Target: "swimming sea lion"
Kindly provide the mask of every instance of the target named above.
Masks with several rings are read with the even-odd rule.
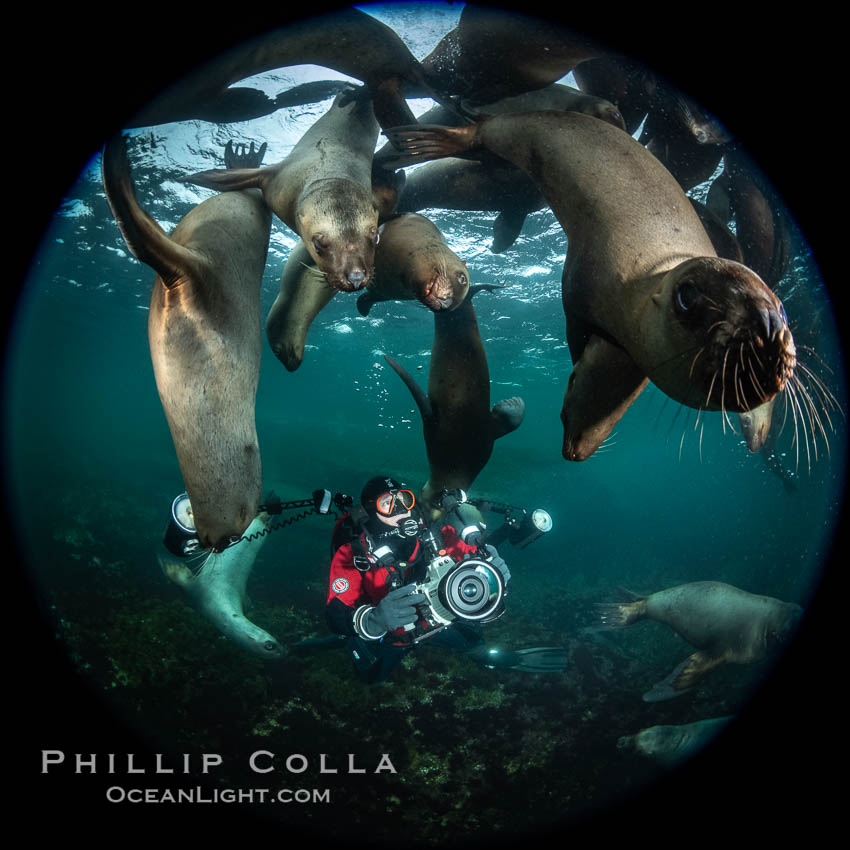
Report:
[[[408,213],[392,218],[380,227],[380,241],[376,253],[374,275],[367,288],[357,301],[357,308],[362,315],[367,316],[373,304],[383,301],[417,299],[434,312],[457,309],[466,296],[469,288],[468,267],[447,245],[442,234],[433,222],[418,214]]]
[[[462,11],[457,26],[445,36],[422,62],[434,85],[441,90],[449,90],[474,104],[487,103],[544,87],[561,79],[580,62],[602,54],[604,49],[583,35],[552,21],[529,16],[516,11],[466,5]]]
[[[332,286],[343,291],[353,291],[365,285],[372,275],[378,223],[378,212],[372,198],[371,162],[378,133],[378,126],[369,102],[356,100],[340,106],[341,94],[335,100],[329,111],[304,134],[286,159],[274,166],[253,169],[215,170],[200,172],[186,178],[187,182],[223,191],[256,187],[260,189],[268,205],[284,223],[301,237],[314,261]]]
[[[415,120],[403,96],[403,86],[411,85],[440,100],[440,94],[431,89],[427,74],[399,36],[389,27],[369,14],[352,7],[290,23],[256,38],[248,40],[200,67],[177,82],[133,117],[127,127],[140,127],[175,121],[197,119],[223,123],[248,120],[265,115],[293,102],[305,102],[304,98],[322,99],[329,91],[326,81],[309,84],[319,91],[302,90],[303,97],[296,98],[286,90],[273,99],[256,89],[231,85],[261,72],[294,65],[313,64],[330,68],[365,83],[380,123],[389,127]]]
[[[528,171],[566,232],[568,247],[562,282],[567,338],[574,364],[561,413],[564,429],[563,456],[571,461],[591,456],[650,379],[670,397],[693,408],[741,412],[769,401],[792,376],[797,357],[782,303],[755,273],[741,264],[718,257],[686,194],[659,161],[632,137],[606,123],[577,113],[548,111],[498,115],[461,128],[415,126],[396,128],[386,133],[400,152],[399,165],[460,154],[483,147]]]
[[[254,518],[246,530],[245,539],[217,553],[207,554],[199,570],[193,571],[185,563],[166,557],[160,557],[160,563],[165,575],[183,589],[192,605],[227,637],[254,654],[269,660],[282,657],[284,650],[275,638],[246,618],[244,614],[246,584],[258,554],[268,536],[263,533],[268,523],[268,514],[262,513]]]
[[[430,362],[427,396],[405,369],[391,357],[385,355],[385,359],[401,378],[412,394],[422,416],[425,442],[430,470],[429,480],[422,488],[420,498],[433,517],[440,514],[437,501],[444,488],[468,490],[489,459],[496,439],[514,430],[521,424],[525,406],[521,398],[515,397],[500,402],[490,409],[490,375],[472,303],[472,295],[482,287],[472,287],[467,297],[457,310],[434,313],[434,337]]]
[[[451,158],[427,164],[410,172],[407,176],[396,207],[397,212],[414,212],[426,209],[445,209],[499,212],[493,227],[492,252],[501,253],[514,243],[528,215],[545,207],[547,203],[530,177],[514,165],[498,157],[485,155],[480,161]],[[600,119],[624,130],[623,120],[616,108],[608,101],[585,94],[570,86],[555,84],[545,88],[480,106],[481,113],[493,114],[534,109],[550,109],[580,112]],[[438,105],[420,116],[419,123],[457,126],[461,122],[445,108]],[[393,156],[394,150],[389,143],[374,156],[377,164],[383,157]]]
[[[307,333],[314,319],[336,294],[338,290],[330,286],[325,278],[314,265],[303,241],[299,241],[288,257],[283,270],[279,294],[269,311],[266,321],[266,335],[274,353],[289,371],[296,371],[303,359]]]
[[[572,72],[579,89],[583,92],[606,100],[615,106],[623,118],[626,131],[631,135],[637,131],[650,109],[650,94],[654,73],[644,65],[629,57],[618,55],[607,55],[590,59],[579,64]]]
[[[751,158],[736,145],[732,145],[725,153],[723,173],[712,183],[707,199],[708,206],[728,221],[734,218],[737,237],[743,251],[743,262],[759,274],[770,287],[776,288],[786,271],[793,253],[791,229],[785,206],[768,180]]]
[[[803,612],[800,606],[770,597],[752,594],[725,583],[714,581],[700,581],[683,584],[645,596],[633,596],[633,602],[597,604],[602,628],[622,628],[642,618],[648,618],[668,625],[697,650],[643,696],[644,701],[651,702],[672,698],[697,685],[707,673],[724,663],[745,664],[760,660],[790,639],[798,625]]]
[[[136,202],[124,139],[108,141],[103,153],[102,173],[107,199],[131,254],[156,270],[148,321],[149,342],[157,387],[172,436],[185,487],[192,504],[199,540],[204,548],[222,548],[231,537],[240,536],[257,512],[261,490],[261,467],[254,412],[261,353],[260,324],[260,287],[270,239],[271,214],[258,191],[243,191],[214,196],[189,211],[169,237]]]
[[[618,740],[617,747],[631,749],[663,763],[667,766],[673,766],[681,763],[696,754],[712,741],[732,719],[731,715],[679,725],[657,725],[644,729],[633,735],[623,736]]]

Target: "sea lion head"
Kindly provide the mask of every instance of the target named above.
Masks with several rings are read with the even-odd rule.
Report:
[[[765,404],[782,391],[793,375],[796,364],[796,349],[782,302],[753,271],[740,263],[715,257],[699,257],[684,261],[663,276],[659,290],[651,298],[660,312],[646,327],[649,349],[655,361],[647,366],[648,377],[664,392],[682,403],[696,408],[745,412]]]
[[[418,280],[413,284],[413,291],[420,293],[419,300],[434,312],[455,309],[463,302],[469,292],[469,280],[467,266],[455,255],[449,251],[445,256],[432,255],[420,269]]]
[[[378,211],[373,201],[371,192],[354,182],[341,179],[320,181],[299,199],[296,211],[298,231],[312,258],[331,286],[341,291],[350,292],[363,288],[373,276],[375,251],[378,240]]]

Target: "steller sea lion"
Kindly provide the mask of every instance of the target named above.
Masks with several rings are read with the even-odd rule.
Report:
[[[329,68],[364,82],[382,127],[410,123],[415,120],[404,98],[403,89],[406,84],[441,99],[428,83],[428,75],[398,35],[388,26],[367,13],[352,7],[297,21],[246,41],[203,65],[181,79],[146,106],[129,121],[128,127],[140,127],[175,121],[198,119],[221,123],[249,120],[273,112],[282,106],[322,99],[333,89],[334,81],[307,84],[313,89],[302,87],[298,99],[286,90],[273,99],[257,89],[232,84],[262,72],[295,65],[312,64]]]
[[[289,371],[296,371],[303,359],[307,333],[314,319],[338,292],[314,266],[303,240],[299,241],[288,257],[283,269],[280,290],[267,316],[266,323],[266,336],[276,356]]]
[[[389,355],[384,358],[401,378],[412,394],[421,414],[430,476],[419,495],[433,519],[441,513],[437,503],[443,489],[468,489],[491,457],[494,441],[517,428],[521,424],[525,406],[521,398],[516,397],[501,401],[490,409],[490,383],[489,370],[472,303],[472,295],[483,287],[471,287],[467,297],[457,310],[434,313],[434,336],[430,363],[427,396],[405,369]]]
[[[406,213],[389,220],[380,227],[380,241],[376,254],[374,275],[367,288],[357,301],[357,308],[362,315],[367,316],[373,304],[383,301],[417,299],[434,312],[457,309],[469,291],[469,278],[467,266],[449,247],[439,229],[428,219],[416,213]]]
[[[457,26],[445,36],[422,62],[434,86],[440,90],[450,91],[474,104],[487,103],[544,87],[561,79],[579,63],[604,53],[602,48],[580,33],[551,21],[529,16],[517,11],[467,5],[462,10]]]
[[[746,664],[763,659],[773,650],[787,643],[796,630],[802,615],[801,606],[770,597],[752,594],[731,585],[715,581],[699,581],[680,585],[645,596],[631,595],[633,601],[622,603],[605,603],[596,605],[602,628],[622,628],[644,618],[655,620],[669,626],[697,650],[643,696],[644,701],[651,702],[672,698],[697,685],[707,673],[725,663]]]
[[[378,127],[369,100],[353,100],[343,106],[339,94],[327,113],[311,126],[285,159],[277,165],[254,169],[214,170],[196,173],[186,181],[221,191],[260,188],[267,204],[283,222],[301,237],[314,261],[331,285],[342,291],[353,291],[363,287],[372,276],[379,214],[372,197],[371,164],[378,133]]]
[[[617,747],[621,749],[632,749],[637,752],[650,757],[668,766],[675,766],[693,756],[714,740],[732,719],[731,715],[680,725],[657,725],[643,729],[634,735],[623,736],[618,739]]]
[[[244,614],[246,585],[257,556],[267,537],[264,532],[268,523],[268,514],[263,512],[252,520],[245,533],[246,538],[217,553],[207,553],[200,568],[194,570],[185,564],[168,557],[160,557],[160,565],[165,575],[184,590],[192,605],[227,637],[254,654],[269,660],[282,657],[284,650],[275,638],[246,618]]]
[[[386,134],[401,153],[397,164],[404,165],[485,148],[528,171],[566,232],[568,249],[561,283],[567,338],[573,362],[561,416],[564,427],[563,457],[580,461],[594,453],[650,379],[672,399],[694,408],[741,412],[769,401],[792,377],[797,355],[782,303],[757,275],[742,264],[718,257],[692,205],[675,179],[655,157],[629,135],[604,122],[576,113],[547,111],[497,115],[462,128],[416,126],[395,128]]]
[[[510,247],[516,240],[528,215],[545,207],[547,203],[530,177],[514,165],[498,157],[484,155],[480,161],[452,158],[426,164],[407,175],[396,208],[397,212],[414,212],[426,209],[442,209],[495,211],[499,213],[493,225],[492,252],[500,253]],[[480,112],[488,115],[540,109],[550,109],[580,112],[605,121],[624,130],[623,117],[609,101],[585,94],[569,86],[554,84],[542,89],[480,106]],[[450,111],[439,105],[420,116],[418,123],[456,126],[461,124]],[[393,146],[389,143],[374,156],[376,164],[393,155]]]
[[[105,144],[101,171],[107,198],[122,235],[131,253],[156,271],[149,313],[148,334],[157,388],[170,429],[187,492],[192,503],[199,540],[204,548],[222,548],[230,538],[240,536],[256,514],[261,492],[261,467],[254,412],[261,356],[260,325],[260,287],[270,239],[271,214],[258,191],[243,191],[214,196],[195,207],[180,221],[170,236],[137,204],[124,140],[120,137]]]

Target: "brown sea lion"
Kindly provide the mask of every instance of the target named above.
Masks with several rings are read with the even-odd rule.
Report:
[[[517,11],[491,8],[469,4],[462,10],[457,26],[445,36],[422,62],[434,85],[441,90],[449,90],[475,104],[487,103],[544,87],[559,80],[581,62],[604,53],[603,49],[584,35],[551,21],[529,16]]]
[[[657,725],[643,729],[633,735],[623,736],[617,740],[618,749],[631,749],[670,767],[680,764],[693,756],[714,740],[732,719],[730,715],[678,725],[668,724]]]
[[[362,315],[367,315],[375,303],[390,300],[418,300],[434,312],[457,309],[466,296],[469,288],[469,276],[466,264],[450,249],[438,228],[428,219],[416,213],[407,213],[391,219],[380,227],[380,241],[376,254],[374,275],[367,288],[357,301],[357,308]]]
[[[443,489],[468,489],[491,457],[494,440],[514,430],[521,424],[525,406],[521,398],[516,397],[501,401],[490,409],[490,377],[485,353],[472,303],[472,294],[484,287],[474,287],[457,310],[434,313],[434,336],[430,363],[427,396],[405,369],[390,356],[384,358],[402,379],[414,397],[423,420],[424,437],[431,475],[420,493],[420,499],[434,518],[441,513],[437,503]]]
[[[630,58],[619,55],[606,55],[584,61],[574,69],[573,74],[580,91],[604,99],[615,106],[623,118],[626,131],[631,135],[637,131],[649,111],[651,103],[650,94],[654,73],[644,65]]]
[[[267,338],[276,356],[289,371],[294,371],[300,366],[303,359],[307,334],[312,323],[318,314],[339,291],[331,286],[315,266],[303,241],[299,241],[288,257],[283,269],[280,291],[268,313],[265,326]]]
[[[547,111],[498,115],[462,128],[415,126],[388,131],[387,135],[400,152],[399,165],[460,154],[483,147],[528,171],[566,232],[568,247],[562,282],[567,338],[573,362],[561,416],[564,427],[563,456],[570,460],[582,460],[593,454],[650,379],[672,399],[698,409],[744,411],[769,401],[791,378],[797,357],[782,303],[757,275],[741,264],[718,257],[692,205],[674,177],[634,138],[606,123],[576,113]]]
[[[745,263],[760,275],[771,288],[776,288],[786,271],[793,253],[791,228],[785,206],[757,165],[738,146],[733,145],[725,152],[723,173],[712,183],[706,202],[711,209],[727,222],[734,219],[737,238],[741,246]]]
[[[369,101],[355,100],[343,106],[339,95],[329,111],[304,134],[286,159],[276,165],[257,169],[215,170],[200,172],[186,178],[187,182],[222,191],[259,187],[268,205],[284,223],[301,237],[315,263],[331,285],[342,291],[353,291],[366,285],[372,275],[379,214],[372,197],[371,164],[379,128]]]
[[[680,585],[645,596],[633,595],[633,602],[597,604],[601,628],[622,628],[644,618],[655,620],[669,626],[697,650],[674,669],[672,673],[642,696],[645,701],[652,702],[672,698],[696,686],[708,672],[725,663],[746,664],[763,659],[773,650],[787,643],[796,630],[802,615],[802,607],[766,596],[752,594],[728,584],[715,581],[698,581]]]
[[[136,202],[124,140],[115,139],[108,142],[103,152],[102,175],[107,198],[130,253],[156,271],[148,321],[149,341],[156,382],[194,514],[199,539],[202,547],[219,549],[243,532],[256,515],[261,493],[261,467],[254,412],[260,364],[260,288],[270,238],[271,214],[258,191],[242,191],[213,196],[190,211],[169,236]]]
[[[428,164],[407,174],[396,208],[397,212],[415,212],[425,209],[445,209],[499,212],[493,227],[492,252],[500,253],[510,247],[518,236],[528,215],[548,205],[529,176],[511,163],[498,157],[485,155],[478,161],[452,158]],[[484,105],[479,109],[482,113],[493,114],[534,109],[551,109],[580,112],[605,121],[624,130],[623,120],[616,108],[608,101],[585,94],[570,86],[555,84],[542,89]],[[457,126],[461,122],[444,107],[436,106],[420,116],[419,123]],[[377,164],[383,156],[394,156],[394,150],[389,143],[375,155]]]
[[[223,123],[248,120],[268,114],[293,101],[291,93],[284,91],[275,100],[256,89],[231,85],[261,72],[294,65],[313,64],[331,68],[365,83],[382,126],[393,126],[415,120],[404,98],[403,86],[411,85],[441,99],[429,85],[427,74],[399,36],[389,27],[370,15],[355,8],[348,8],[294,22],[237,46],[182,78],[133,117],[127,126],[138,127],[183,120],[197,119]],[[316,92],[305,92],[298,102],[308,98],[321,99],[330,91],[322,80],[323,90]]]

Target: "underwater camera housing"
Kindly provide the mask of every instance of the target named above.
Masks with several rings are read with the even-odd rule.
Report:
[[[426,596],[426,601],[416,606],[421,621],[406,627],[406,631],[414,631],[413,640],[417,642],[428,637],[457,620],[483,623],[497,619],[504,611],[505,584],[501,572],[484,558],[474,557],[458,562],[438,549],[432,533],[426,526],[419,537],[430,556],[424,579],[415,584],[416,591]]]

